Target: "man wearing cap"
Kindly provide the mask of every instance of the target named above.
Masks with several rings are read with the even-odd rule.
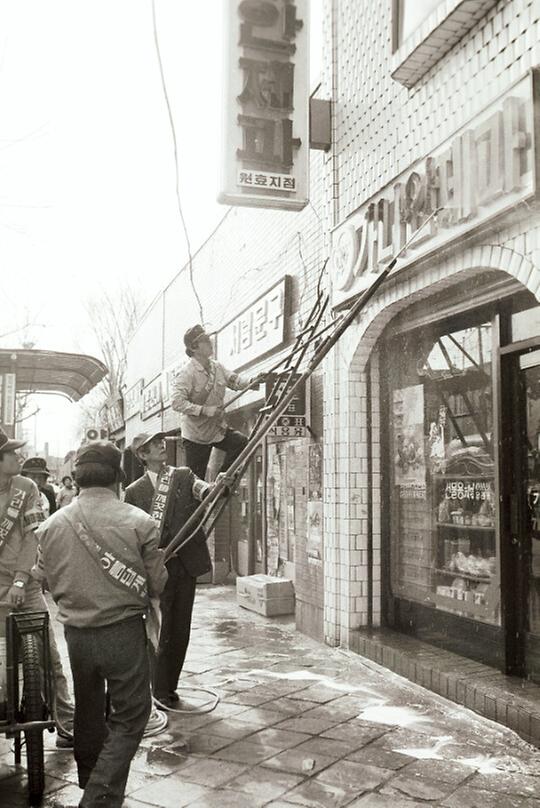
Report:
[[[165,585],[167,575],[154,521],[140,510],[118,500],[119,483],[125,479],[121,466],[121,451],[109,441],[98,441],[80,447],[75,462],[75,479],[80,488],[79,497],[49,518],[38,530],[39,548],[34,575],[47,582],[58,609],[58,618],[64,625],[74,682],[75,698],[74,748],[80,787],[85,790],[80,803],[81,808],[121,808],[131,761],[141,741],[151,709],[150,675],[145,628],[145,616],[150,598],[159,596]],[[105,714],[106,688],[110,699],[110,714]]]
[[[42,506],[45,518],[54,513],[57,508],[54,490],[47,482],[50,472],[47,468],[45,459],[40,457],[32,457],[25,460],[20,473],[25,477],[32,479],[37,485],[41,495]]]
[[[187,466],[201,479],[205,479],[212,446],[226,452],[222,470],[226,471],[244,448],[248,440],[245,435],[228,427],[224,415],[224,399],[226,388],[237,391],[258,387],[263,375],[248,378],[227,370],[223,365],[212,358],[213,350],[211,339],[200,324],[187,330],[184,336],[185,353],[191,358],[181,369],[175,379],[172,401],[172,407],[181,414],[181,428]]]
[[[154,677],[154,694],[157,700],[167,707],[173,706],[179,700],[176,690],[188,647],[197,577],[211,570],[211,562],[204,533],[201,529],[186,546],[167,562],[168,580],[160,599],[161,627]],[[150,514],[157,524],[160,547],[165,547],[185,523],[199,503],[213,487],[196,477],[188,467],[171,467],[166,465],[165,432],[153,433],[141,433],[132,440],[131,449],[145,467],[145,474],[126,488],[125,501],[138,507]]]
[[[0,428],[0,602],[10,603],[14,608],[26,611],[48,611],[40,586],[30,575],[36,557],[37,547],[36,529],[44,519],[39,489],[32,480],[20,475],[22,459],[17,452],[26,443],[9,439],[4,430]],[[72,748],[71,734],[73,727],[73,707],[53,631],[49,631],[50,653],[55,678],[56,692],[56,718],[59,723],[56,745],[61,748]]]

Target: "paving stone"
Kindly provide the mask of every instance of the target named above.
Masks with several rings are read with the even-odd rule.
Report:
[[[245,741],[238,741],[222,749],[215,752],[212,757],[219,759],[248,764],[255,765],[268,758],[275,756],[280,751],[266,744],[258,743],[254,740],[255,736]]]
[[[502,794],[508,794],[536,798],[540,797],[540,768],[539,771],[539,776],[535,777],[521,773],[505,772],[485,774],[475,774],[469,785],[474,788],[496,791]]]
[[[338,740],[345,740],[358,741],[359,745],[364,745],[381,738],[389,732],[388,727],[369,725],[356,720],[339,723],[338,724],[325,730],[320,735]]]
[[[266,796],[267,800],[274,799],[280,797],[300,783],[304,778],[300,776],[282,771],[277,771],[268,769],[258,766],[240,775],[227,784],[226,788],[256,796]]]
[[[223,789],[210,791],[209,789],[205,789],[205,794],[198,797],[194,802],[190,803],[190,808],[259,808],[267,802],[267,798],[260,798],[253,795],[246,795],[239,792],[227,791]]]
[[[138,771],[132,768],[131,767],[126,787],[126,794],[130,796],[133,792],[151,784],[160,781],[164,775],[150,775],[146,772],[142,771]]]
[[[340,785],[346,784],[351,786],[361,793],[367,790],[376,788],[390,778],[394,773],[393,771],[377,767],[346,760],[342,760],[332,764],[316,778],[329,784]]]
[[[418,760],[408,765],[403,769],[402,774],[409,777],[417,777],[435,780],[446,783],[458,785],[475,773],[474,768],[462,765],[451,761],[443,760]]]
[[[143,803],[147,803],[165,808],[183,808],[204,796],[208,790],[198,785],[187,781],[175,775],[171,775],[133,792],[130,796],[133,800]]]
[[[271,709],[259,708],[249,708],[235,715],[235,720],[243,722],[248,722],[253,725],[258,725],[262,728],[268,727],[281,721],[283,721],[283,715],[279,712]]]
[[[182,779],[205,786],[212,787],[220,786],[236,777],[247,769],[246,765],[211,758],[194,758],[184,765],[180,774]]]
[[[369,793],[350,803],[346,808],[425,808],[426,804],[404,798],[398,798],[378,793]]]
[[[79,787],[74,785],[66,785],[65,787],[50,794],[45,796],[41,805],[41,808],[71,808],[78,805],[83,793]],[[2,808],[4,808],[4,803],[2,803]]]
[[[295,716],[305,712],[317,706],[317,703],[312,701],[299,700],[295,700],[289,697],[284,697],[271,702],[271,709],[273,710],[289,716]]]
[[[505,795],[497,792],[478,789],[466,785],[461,787],[443,800],[441,804],[445,808],[525,808],[527,801],[519,796]]]
[[[339,718],[323,717],[309,719],[299,715],[299,717],[287,718],[280,723],[274,726],[280,729],[285,729],[293,731],[302,732],[313,735],[319,735],[339,723]]]
[[[148,750],[140,749],[136,754],[131,764],[131,770],[137,771],[150,775],[167,775],[177,770],[185,763],[185,759],[176,754],[171,753],[163,750],[155,749]]]
[[[188,737],[188,755],[201,755],[208,756],[220,749],[230,744],[231,739],[220,736],[201,733],[196,733]],[[174,746],[169,750],[175,752]]]
[[[405,795],[417,800],[441,800],[455,789],[449,784],[440,784],[435,781],[397,775],[385,788],[381,789],[381,793],[391,796],[400,796]]]
[[[294,805],[304,805],[313,808],[339,808],[349,803],[354,796],[359,793],[349,786],[341,786],[324,783],[324,782],[312,779],[298,786],[286,795],[288,801]]]
[[[333,758],[335,760],[341,759],[348,756],[351,749],[351,744],[347,742],[332,739],[317,737],[311,737],[310,739],[295,747],[295,751],[312,757],[322,755]]]
[[[250,742],[267,744],[281,751],[297,746],[304,741],[308,740],[313,737],[307,734],[272,728],[263,729],[249,737]]]
[[[341,694],[341,691],[337,689],[327,687],[323,685],[313,685],[294,694],[291,698],[298,700],[305,700],[320,703],[326,703],[338,698]]]
[[[253,734],[262,728],[258,725],[245,721],[239,721],[235,718],[233,719],[222,719],[207,726],[205,730],[205,734],[216,735],[216,736],[229,738],[235,740],[239,740]]]
[[[266,768],[270,768],[296,774],[300,774],[306,777],[310,777],[329,765],[334,762],[335,758],[321,754],[315,755],[309,754],[299,751],[299,746],[294,748],[284,751],[264,761],[262,765]]]
[[[388,769],[397,770],[416,760],[413,757],[384,749],[368,745],[346,755],[347,759],[357,762],[376,766]]]

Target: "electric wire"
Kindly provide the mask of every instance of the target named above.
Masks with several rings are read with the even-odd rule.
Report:
[[[204,324],[204,319],[202,303],[194,281],[193,263],[193,259],[189,234],[183,210],[180,191],[180,173],[178,153],[178,146],[176,132],[164,71],[161,54],[157,24],[155,0],[152,0],[153,35],[162,89],[168,115],[173,145],[173,149],[175,168],[175,187],[176,197],[179,215],[184,233],[188,255],[189,276],[192,289],[199,309],[200,321]]]

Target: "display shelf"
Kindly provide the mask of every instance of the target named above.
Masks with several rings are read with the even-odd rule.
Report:
[[[487,604],[476,604],[470,601],[460,600],[435,593],[433,597],[433,601],[438,608],[455,613],[461,614],[465,616],[478,617],[485,618],[492,623],[496,607],[495,605]]]
[[[462,481],[466,480],[485,479],[494,479],[495,476],[494,472],[487,473],[483,473],[479,472],[474,474],[432,474],[432,480],[458,480]]]
[[[446,569],[439,568],[434,570],[435,572],[456,578],[458,577],[462,578],[476,582],[487,583],[491,583],[493,576],[478,576],[458,571],[453,571]]]
[[[464,524],[458,524],[446,522],[436,522],[437,527],[441,527],[454,529],[480,531],[495,531],[495,526],[484,526]]]

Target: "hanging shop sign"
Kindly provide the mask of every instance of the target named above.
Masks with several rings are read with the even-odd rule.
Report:
[[[160,376],[144,387],[142,395],[141,418],[145,420],[161,410],[162,408],[162,397],[161,376]]]
[[[372,283],[376,274],[384,267],[432,212],[439,208],[443,209],[399,260],[398,267],[404,267],[448,245],[536,194],[535,169],[535,137],[534,120],[540,104],[539,75],[534,71],[516,84],[495,103],[478,115],[430,155],[396,178],[333,231],[332,262],[333,305],[341,305]]]
[[[268,437],[285,437],[290,438],[305,437],[308,431],[307,414],[307,404],[306,387],[305,382],[297,387],[293,397],[284,414],[279,417],[268,433]],[[266,384],[265,398],[268,399],[278,378],[276,374],[272,374],[267,377]],[[275,392],[279,396],[280,389],[286,383],[282,381]],[[293,378],[295,379],[299,378],[299,374],[295,374]]]
[[[128,389],[124,395],[124,417],[126,421],[133,416],[139,414],[141,410],[142,392],[144,383],[143,379],[139,379],[132,387]]]
[[[308,203],[309,120],[309,51],[308,0],[224,0],[226,37],[224,108],[224,142],[220,202],[225,204],[300,210]]]
[[[6,426],[14,426],[15,422],[16,396],[16,373],[3,373],[2,396],[2,423]]]
[[[290,280],[287,275],[217,333],[217,359],[228,368],[238,370],[278,348],[284,343],[286,336],[285,332],[286,314],[289,310]]]
[[[307,554],[309,560],[322,560],[323,540],[323,511],[322,488],[323,484],[322,467],[323,456],[321,443],[310,443],[308,450],[308,490],[307,513]]]

